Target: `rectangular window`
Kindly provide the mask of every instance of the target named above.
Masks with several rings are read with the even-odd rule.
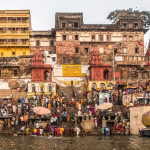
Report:
[[[63,37],[63,40],[66,40],[66,35],[61,36]]]
[[[18,71],[16,70],[14,70],[14,76],[17,76],[18,75]]]
[[[52,57],[52,61],[55,61],[57,59],[54,57]]]
[[[137,42],[138,38],[138,35],[135,35],[135,39]]]
[[[78,22],[75,22],[74,25],[75,28],[78,28]]]
[[[15,56],[16,54],[16,52],[12,52],[12,55]]]
[[[100,41],[103,41],[103,35],[100,35],[99,38]]]
[[[134,28],[138,28],[138,23],[134,23]]]
[[[75,53],[79,53],[79,48],[77,46],[75,49]]]
[[[75,64],[79,64],[79,57],[76,57],[74,61]]]
[[[137,47],[135,47],[135,53],[138,54],[139,52],[139,48]]]
[[[127,28],[127,23],[123,23],[123,28]]]
[[[4,54],[5,53],[1,52],[1,56],[4,56]]]
[[[114,54],[117,54],[118,52],[118,48],[114,48]]]
[[[40,41],[38,39],[36,42],[36,46],[39,46],[40,45]]]
[[[62,28],[65,28],[66,27],[66,23],[62,23]]]
[[[54,41],[52,41],[54,40],[50,41],[50,45],[53,46],[54,46]]]
[[[109,35],[107,35],[107,41],[111,41],[111,36]]]
[[[129,36],[129,40],[132,41],[133,40],[133,36]]]
[[[128,48],[124,47],[124,53],[127,53],[127,49]]]
[[[92,35],[92,40],[95,40],[95,35]]]
[[[67,62],[67,58],[65,57],[63,57],[63,64],[66,64]]]
[[[85,55],[86,54],[90,53],[89,52],[88,48],[84,48]]]
[[[123,41],[127,41],[127,35],[123,35]]]
[[[49,51],[49,54],[53,54],[53,51]]]
[[[75,35],[75,40],[78,40],[78,35]]]

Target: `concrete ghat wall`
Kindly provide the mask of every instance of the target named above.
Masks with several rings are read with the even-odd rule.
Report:
[[[147,112],[150,111],[150,106],[139,106],[135,107],[131,107],[130,110],[130,132],[131,134],[135,134],[135,135],[139,134],[139,129],[146,128],[143,124],[142,121],[142,115]]]
[[[10,90],[9,86],[8,85],[9,81],[14,80],[20,81],[18,80],[23,81],[25,81],[25,83],[31,82],[31,79],[17,79],[13,78],[15,79],[10,79],[6,80],[8,79],[3,80],[5,79],[0,79],[0,90]]]

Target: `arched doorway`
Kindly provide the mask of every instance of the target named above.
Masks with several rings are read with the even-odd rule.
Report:
[[[100,88],[101,88],[105,89],[105,85],[106,84],[102,83],[100,84]]]
[[[109,73],[108,69],[105,69],[103,73],[104,80],[105,78],[107,81],[108,77],[108,73]]]
[[[32,92],[33,92],[37,91],[35,90],[35,86],[36,85],[32,84]]]
[[[111,87],[115,86],[111,83],[109,83],[107,87],[113,88]]]
[[[50,75],[49,71],[45,71],[44,74],[44,80],[46,81],[50,81]]]
[[[95,90],[97,89],[97,84],[95,83],[92,84],[92,89]]]

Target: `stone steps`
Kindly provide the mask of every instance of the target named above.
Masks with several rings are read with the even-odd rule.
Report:
[[[8,89],[4,90],[0,89],[0,97],[3,98],[9,96],[11,97],[12,94],[14,98],[25,97],[27,96],[27,93],[25,92],[21,92],[18,90],[12,90],[11,92],[10,88],[8,91]]]

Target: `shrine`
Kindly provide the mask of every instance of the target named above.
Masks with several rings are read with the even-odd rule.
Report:
[[[32,64],[31,68],[32,76],[32,82],[51,82],[52,80],[52,70],[51,65],[45,64],[44,63],[42,59],[42,55],[39,51],[39,49],[40,48],[36,47],[36,50],[33,56]]]
[[[90,80],[93,81],[98,81],[111,80],[111,66],[109,65],[104,65],[101,59],[100,54],[100,53],[97,47],[94,47],[94,51],[92,53],[90,65]]]

